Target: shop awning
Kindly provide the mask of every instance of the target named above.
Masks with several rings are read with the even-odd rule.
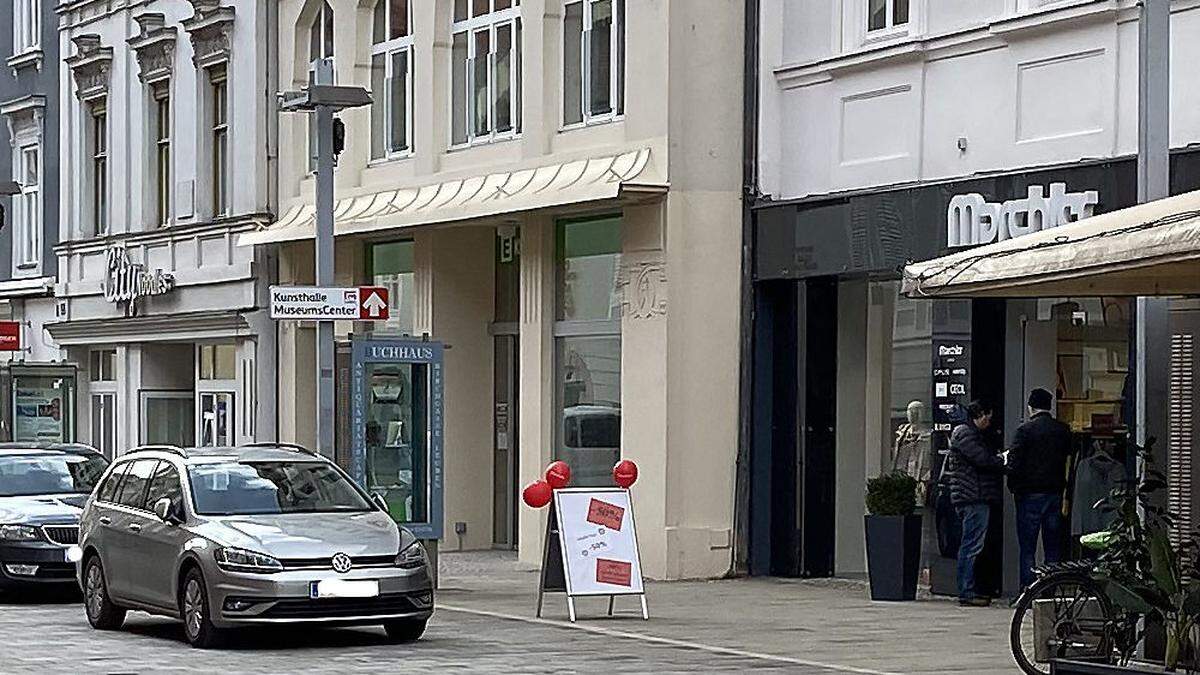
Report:
[[[1029,297],[1183,295],[1200,294],[1200,190],[1088,218],[1081,221],[906,266],[903,273],[903,292],[910,297]]]
[[[410,188],[392,189],[342,198],[335,202],[335,234],[339,236],[373,231],[480,218],[566,205],[645,196],[664,193],[667,188],[666,182],[649,175],[650,148],[507,172],[501,172]],[[243,246],[310,239],[314,237],[314,204],[306,203],[292,207],[276,222],[262,230],[241,234],[238,244]]]

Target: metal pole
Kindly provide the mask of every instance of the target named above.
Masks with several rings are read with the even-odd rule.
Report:
[[[1138,146],[1137,171],[1139,204],[1169,196],[1169,135],[1170,85],[1169,64],[1170,42],[1170,0],[1140,0],[1139,9]],[[1169,405],[1169,393],[1165,385],[1169,367],[1169,330],[1168,299],[1159,297],[1139,297],[1136,302],[1135,340],[1136,442],[1142,447],[1150,437],[1158,440],[1154,461],[1158,469],[1165,469],[1167,426],[1166,411]],[[1139,648],[1143,655],[1161,655],[1164,648],[1162,626],[1148,626],[1143,622],[1148,635]],[[1146,471],[1144,463],[1139,457],[1137,469],[1139,477]]]
[[[321,105],[314,112],[317,131],[316,213],[315,264],[316,272],[316,285],[320,287],[334,286],[334,183],[333,112],[332,107]],[[329,457],[334,457],[334,321],[319,321],[317,339],[317,416],[316,423],[318,452]],[[315,81],[319,84],[332,84],[332,63],[326,59],[318,64]]]

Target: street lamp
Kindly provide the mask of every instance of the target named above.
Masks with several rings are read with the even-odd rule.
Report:
[[[323,58],[317,65],[315,76],[309,86],[299,91],[281,92],[278,96],[281,112],[301,112],[315,114],[317,145],[315,258],[317,287],[332,287],[334,282],[334,131],[334,114],[340,110],[369,105],[372,101],[371,93],[362,87],[332,85],[332,60]],[[317,350],[317,444],[320,452],[332,457],[334,453],[334,321],[318,321]]]

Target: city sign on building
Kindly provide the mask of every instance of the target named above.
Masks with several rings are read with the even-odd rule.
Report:
[[[158,269],[151,272],[144,265],[132,262],[125,246],[111,246],[107,252],[106,276],[104,290],[106,300],[116,303],[121,302],[131,303],[140,298],[166,294],[175,288],[175,276]]]
[[[387,320],[389,316],[388,289],[381,287],[323,287],[301,286],[271,286],[270,316],[274,319],[309,320]]]

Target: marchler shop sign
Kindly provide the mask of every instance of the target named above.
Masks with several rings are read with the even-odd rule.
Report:
[[[949,248],[973,246],[1014,238],[1035,232],[1050,229],[1091,216],[1098,201],[1098,191],[1067,193],[1065,183],[1049,183],[1049,196],[1044,196],[1041,185],[1028,186],[1027,197],[999,202],[987,202],[981,194],[973,193],[956,195],[950,201],[947,213],[947,244]]]
[[[107,260],[105,286],[105,297],[108,301],[116,303],[132,303],[139,298],[166,294],[175,287],[175,277],[158,269],[151,272],[143,265],[132,261],[125,246],[113,246],[107,250]]]

